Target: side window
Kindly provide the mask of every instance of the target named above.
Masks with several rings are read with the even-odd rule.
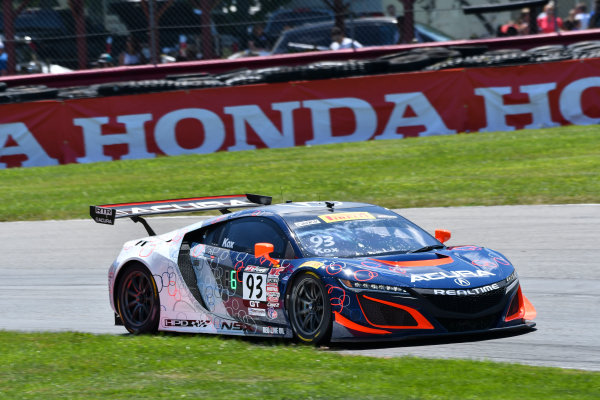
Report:
[[[219,241],[223,231],[227,224],[217,224],[210,227],[204,231],[203,240],[202,242],[207,245],[220,247]]]
[[[355,36],[356,40],[364,46],[370,46],[377,45],[390,44],[393,36],[388,39],[386,33],[385,28],[387,27],[377,24],[375,25],[360,25],[356,26],[355,31]]]
[[[274,247],[273,257],[278,258],[283,258],[286,251],[287,241],[283,233],[275,223],[265,218],[257,217],[252,217],[248,218],[243,218],[229,222],[220,240],[221,242],[218,246],[240,252],[253,253],[255,243],[264,242],[272,243]]]
[[[329,47],[331,41],[331,37],[330,33],[332,28],[329,26],[324,28],[317,29],[306,32],[302,32],[295,37],[290,39],[291,42],[295,42],[303,44],[318,46],[322,46]]]
[[[220,238],[226,224],[222,223],[207,226],[192,232],[189,232],[186,236],[186,241],[193,243],[200,243],[205,244],[211,246],[220,246]]]

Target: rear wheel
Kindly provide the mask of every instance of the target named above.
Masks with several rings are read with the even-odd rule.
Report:
[[[158,292],[155,280],[146,268],[138,263],[129,267],[124,271],[118,287],[117,301],[118,311],[125,327],[129,332],[135,334],[152,333],[157,332],[160,314],[160,301],[158,296]]]
[[[307,272],[296,279],[293,284],[291,291],[288,310],[290,317],[292,327],[296,336],[304,342],[317,344],[329,340],[332,322],[331,305],[325,287],[317,275],[312,272]]]

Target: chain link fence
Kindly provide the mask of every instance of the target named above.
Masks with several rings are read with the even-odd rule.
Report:
[[[525,24],[517,10],[508,10],[470,14],[464,12],[465,7],[480,5],[494,0],[195,0],[2,0],[0,74],[51,73],[92,68],[227,58],[323,50],[337,47],[346,48],[456,39],[491,37],[503,34],[501,27],[508,23]],[[559,0],[557,14],[564,15],[574,6],[573,0]],[[334,25],[341,29],[341,36],[331,36]]]

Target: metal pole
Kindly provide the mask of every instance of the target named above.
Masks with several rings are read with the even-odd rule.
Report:
[[[2,6],[3,13],[4,17],[4,40],[5,50],[7,54],[7,74],[11,75],[15,73],[16,66],[16,62],[15,60],[16,56],[14,36],[14,20],[17,19],[13,8],[12,1],[4,0]]]
[[[76,44],[77,51],[78,57],[78,69],[87,69],[87,49],[85,23],[85,17],[84,0],[76,0],[71,3],[71,9],[75,22]]]
[[[151,63],[156,66],[157,64],[157,55],[156,51],[157,47],[156,38],[156,32],[157,26],[156,28],[155,9],[155,0],[150,0],[149,3],[150,37],[150,49]]]
[[[355,40],[355,34],[354,17],[354,13],[352,9],[352,2],[350,2],[350,6],[348,10],[349,10],[350,18],[351,29],[349,30],[351,31],[352,47],[353,50],[356,51]]]
[[[107,23],[107,12],[108,14],[107,0],[102,0],[102,16],[103,26],[106,27]]]
[[[402,43],[412,43],[414,38],[414,0],[401,0],[403,4],[404,12],[403,26],[403,30]]]

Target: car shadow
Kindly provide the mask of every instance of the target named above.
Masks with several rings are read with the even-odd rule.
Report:
[[[522,328],[518,330],[455,334],[442,336],[419,337],[413,338],[403,338],[392,340],[383,340],[372,338],[379,341],[355,342],[334,342],[327,344],[316,346],[317,349],[326,351],[363,350],[368,350],[381,349],[393,347],[413,347],[443,345],[459,343],[488,341],[519,336],[537,330],[535,327],[529,328]],[[251,344],[263,346],[313,346],[295,339],[262,337],[229,335],[219,335],[196,333],[172,332],[159,332],[158,334],[164,336],[188,336],[211,337],[217,336],[222,340],[226,340],[243,341]],[[125,333],[121,336],[130,336],[130,333]]]
[[[440,336],[405,338],[396,340],[369,342],[338,342],[330,343],[328,347],[332,350],[369,350],[393,347],[413,347],[443,345],[470,342],[477,342],[493,340],[519,336],[536,330],[536,328],[525,328],[523,329],[508,331],[485,332],[462,334],[456,334]]]

